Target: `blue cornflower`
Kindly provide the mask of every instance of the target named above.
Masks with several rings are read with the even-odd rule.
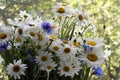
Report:
[[[29,48],[26,53],[27,53],[29,56],[32,52]]]
[[[49,35],[51,33],[53,29],[52,28],[50,24],[51,23],[46,22],[42,22],[41,26],[43,30],[45,30]]]
[[[34,57],[30,57],[29,60],[31,62],[35,62],[35,58]]]
[[[7,48],[9,44],[9,42],[4,42],[6,43],[0,43],[0,52],[4,51],[6,48],[7,50]]]
[[[101,76],[103,75],[103,71],[102,68],[98,67],[99,68],[93,68],[93,74],[100,77]]]
[[[92,47],[85,45],[83,45],[84,53],[89,52],[87,51],[92,51],[94,49]]]

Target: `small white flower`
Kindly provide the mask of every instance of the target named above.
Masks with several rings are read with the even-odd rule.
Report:
[[[52,54],[47,52],[42,52],[44,51],[40,52],[39,51],[38,56],[37,55],[35,61],[36,59],[36,63],[40,64],[40,65],[45,63],[53,59],[51,58],[52,56]]]
[[[26,37],[30,37],[32,40],[36,40],[37,38],[37,34],[36,36],[37,32],[36,28],[30,27],[29,29],[28,27],[25,31],[25,35]]]
[[[3,25],[1,26],[0,27],[0,40],[1,42],[5,42],[11,38],[11,35],[13,31],[11,30],[13,29],[7,26]]]
[[[25,37],[21,36],[17,34],[15,34],[14,37],[14,44],[16,44],[20,45],[25,41]]]
[[[20,75],[25,75],[24,71],[25,71],[27,67],[26,68],[26,64],[22,64],[21,59],[17,61],[15,59],[13,65],[11,62],[9,65],[8,64],[6,69],[8,74],[9,75],[11,76],[9,77],[14,77],[14,79],[20,79]]]
[[[110,56],[111,54],[111,50],[106,49],[105,51],[104,49],[105,56],[106,58]]]
[[[4,61],[2,57],[0,55],[0,64]]]
[[[60,64],[60,66],[58,68],[60,76],[65,75],[66,77],[69,76],[73,78],[75,76],[73,75],[78,75],[78,70],[79,72],[81,68],[80,63],[81,62],[79,62],[77,57],[73,57],[75,58],[71,58],[67,59],[69,58],[65,59],[61,59]]]
[[[47,47],[45,42],[35,41],[35,50],[38,51],[38,52],[43,50]]]
[[[49,60],[49,61],[41,65],[40,69],[44,71],[50,72],[51,71],[58,65],[54,63],[56,62],[54,62],[51,60]]]
[[[75,16],[80,26],[85,26],[91,23],[90,22],[88,19],[89,17],[87,14],[87,13],[82,10],[76,10],[75,12]]]
[[[100,48],[104,45],[104,44],[103,40],[102,40],[98,38],[93,38],[95,39],[90,38],[86,38],[85,41],[86,41],[86,45],[93,47]]]
[[[80,56],[80,60],[81,60],[85,61],[88,65],[88,67],[94,67],[92,68],[96,67],[100,67],[101,65],[102,64],[103,64],[106,58],[105,57],[105,53],[104,55],[101,49],[89,48],[91,49],[88,49],[85,51],[86,52],[81,55]]]
[[[20,11],[20,12],[19,16],[24,19],[32,19],[33,18],[32,15],[28,14],[24,9],[24,11]]]
[[[62,41],[58,39],[56,40],[54,40],[50,46],[49,49],[57,54],[61,54],[62,50],[62,47],[64,46],[61,45]]]
[[[68,5],[61,3],[57,3],[54,7],[53,11],[57,17],[68,16],[70,13],[70,9],[69,5]]]
[[[62,46],[62,49],[60,50],[62,50],[60,55],[58,56],[61,58],[68,58],[76,55],[74,54],[77,54],[77,48],[73,46],[71,46],[67,44],[65,44],[63,48]]]

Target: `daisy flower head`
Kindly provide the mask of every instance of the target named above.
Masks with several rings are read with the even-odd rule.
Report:
[[[86,38],[85,41],[86,41],[86,45],[90,46],[91,47],[102,48],[100,47],[104,46],[104,44],[103,40],[102,40],[98,38],[93,38],[95,39],[90,38]]]
[[[81,54],[79,59],[86,62],[88,65],[88,67],[100,67],[101,65],[102,64],[103,64],[106,58],[105,57],[105,53],[104,55],[101,49],[100,50],[96,49],[93,48],[88,46],[84,54],[83,52],[82,55]]]
[[[45,52],[41,51],[43,52],[38,52],[38,54],[35,58],[37,59],[35,59],[36,63],[40,64],[40,65],[45,63],[51,60],[52,60],[52,53]]]
[[[32,19],[33,18],[32,15],[28,14],[24,9],[24,11],[20,11],[20,14],[19,15],[23,22],[24,21],[28,19]]]
[[[77,57],[75,58],[71,58],[67,59],[69,58],[63,59],[61,59],[60,62],[60,66],[58,68],[60,76],[64,76],[63,75],[66,77],[69,76],[73,78],[75,76],[73,75],[78,75],[78,71],[81,69],[80,62],[79,62]]]
[[[105,52],[104,53],[106,58],[109,57],[110,57],[111,53],[111,50],[107,49],[103,51]]]
[[[24,73],[27,67],[26,64],[22,64],[22,63],[21,59],[17,61],[15,60],[14,59],[14,63],[10,63],[9,66],[8,64],[6,69],[8,74],[9,75],[11,76],[9,77],[14,77],[14,79],[20,79],[20,75],[25,75],[25,73]]]
[[[53,51],[54,52],[58,55],[62,53],[62,47],[63,47],[61,43],[62,43],[61,40],[57,39],[59,40],[54,40],[51,44],[49,48],[49,50]]]
[[[37,26],[37,22],[36,21],[32,19],[28,19],[27,22],[26,22],[29,27],[36,27]]]
[[[0,55],[0,64],[4,61],[2,57]]]
[[[37,32],[36,28],[30,27],[32,28],[28,27],[30,28],[26,28],[25,31],[25,35],[26,37],[30,37],[32,40],[36,40],[37,38],[37,34],[36,36]]]
[[[50,72],[51,71],[58,65],[54,63],[56,62],[54,62],[51,60],[47,62],[42,65],[40,69],[44,71]]]
[[[53,29],[51,34],[49,35],[53,35],[57,37],[58,37],[58,32],[59,28],[58,24],[57,24],[54,22],[49,23],[51,24],[51,28]]]
[[[46,47],[47,42],[45,43],[46,42],[35,41],[35,49],[36,51],[40,51],[44,50],[47,46]]]
[[[76,55],[74,54],[77,54],[77,48],[73,47],[75,46],[71,46],[67,44],[66,45],[65,44],[63,48],[62,46],[62,51],[60,55],[59,54],[60,58],[68,58]]]
[[[24,36],[25,32],[24,34],[26,28],[28,27],[24,24],[20,24],[15,26],[17,26],[17,27],[15,31],[15,34],[22,36]]]
[[[49,40],[48,36],[46,32],[41,32],[43,31],[39,30],[38,31],[36,34],[36,40],[34,40],[35,44],[37,42],[43,43],[41,44],[46,44]]]
[[[87,13],[82,10],[77,10],[76,9],[75,14],[76,19],[80,26],[84,26],[89,25],[90,22],[89,22]]]
[[[54,14],[58,17],[67,16],[70,14],[70,6],[64,3],[58,3],[54,6],[53,10]]]
[[[24,37],[17,34],[15,34],[14,37],[14,43],[17,44],[21,45],[25,40],[25,38]]]
[[[0,27],[0,42],[4,42],[3,43],[9,40],[10,38],[11,40],[11,35],[13,31],[11,30],[13,29],[7,26],[3,25],[1,26]]]

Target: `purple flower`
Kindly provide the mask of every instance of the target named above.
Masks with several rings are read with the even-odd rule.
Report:
[[[34,57],[30,57],[29,60],[31,62],[35,62],[35,58]]]
[[[51,23],[46,22],[42,22],[41,26],[43,30],[45,30],[49,35],[51,33],[53,29],[52,28],[50,24]]]
[[[92,51],[94,49],[92,47],[85,45],[83,45],[84,53],[89,52],[87,51]]]
[[[27,53],[29,56],[32,52],[29,48],[26,53]]]
[[[9,42],[4,42],[6,43],[0,43],[0,52],[4,51],[6,48],[7,50],[7,48],[9,44]]]
[[[99,68],[93,68],[93,74],[100,77],[101,76],[103,75],[103,71],[102,68],[98,67]]]

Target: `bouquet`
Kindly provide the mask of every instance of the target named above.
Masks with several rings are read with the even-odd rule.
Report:
[[[95,37],[96,32],[96,28],[90,21],[90,19],[88,13],[84,11],[82,7],[80,6],[76,9],[72,9],[68,4],[62,3],[58,3],[54,6],[53,11],[54,15],[53,19],[45,20],[41,17],[37,16],[33,16],[29,14],[25,11],[20,11],[20,13],[18,17],[11,21],[9,21],[10,26],[4,25],[4,24],[0,26],[0,54],[1,56],[4,60],[3,65],[8,76],[8,80],[91,80],[92,76],[94,75],[98,76],[102,76],[103,74],[102,65],[105,61],[110,55],[109,53],[104,51],[104,45],[105,45],[103,40],[97,37]],[[89,32],[90,36],[87,35]]]

